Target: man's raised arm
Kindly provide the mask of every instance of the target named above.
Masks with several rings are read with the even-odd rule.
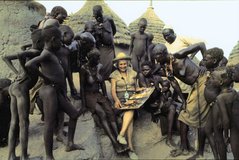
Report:
[[[201,43],[198,43],[191,45],[188,47],[179,51],[176,53],[174,53],[174,57],[180,59],[185,58],[190,54],[194,53],[195,52],[201,51],[203,58],[204,56],[204,52],[206,51],[206,47],[204,42],[199,42]]]

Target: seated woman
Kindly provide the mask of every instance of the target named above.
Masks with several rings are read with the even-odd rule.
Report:
[[[100,54],[98,50],[97,49],[93,49],[93,50],[89,52],[87,56],[88,58],[88,62],[82,66],[81,70],[80,85],[82,100],[82,107],[85,107],[89,109],[92,114],[93,118],[98,120],[99,119],[105,131],[109,137],[117,153],[121,153],[127,150],[127,146],[119,144],[116,138],[118,135],[118,130],[117,126],[114,112],[110,102],[107,96],[106,87],[104,81],[99,73],[103,65],[99,63],[100,58]],[[102,93],[99,91],[102,90]]]
[[[127,100],[136,90],[136,77],[137,73],[131,68],[129,66],[129,61],[132,59],[124,53],[120,53],[119,52],[115,59],[113,59],[113,63],[115,63],[115,67],[117,68],[110,76],[111,80],[111,84],[112,96],[115,103],[114,105],[116,109],[120,109],[121,108],[123,103],[127,101]],[[123,113],[123,118],[122,127],[118,136],[117,139],[121,144],[128,144],[130,151],[128,152],[131,159],[138,159],[138,156],[135,154],[132,142],[133,128],[133,124],[134,110],[125,110]],[[127,138],[127,142],[125,138],[126,131],[127,133]]]

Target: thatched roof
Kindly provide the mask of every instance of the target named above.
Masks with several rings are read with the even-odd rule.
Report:
[[[76,32],[83,30],[85,22],[93,19],[92,14],[93,14],[92,10],[93,6],[97,5],[101,5],[103,9],[104,15],[111,16],[114,20],[115,24],[117,28],[117,32],[115,36],[114,37],[114,41],[116,45],[126,45],[128,46],[130,42],[130,35],[127,26],[123,20],[103,1],[105,0],[100,0],[96,1],[86,0],[85,4],[84,5],[79,11],[72,15],[70,17],[68,21],[65,23],[71,27],[72,27],[73,31]]]
[[[21,51],[20,47],[31,42],[30,34],[31,34],[30,30],[30,26],[33,24],[38,24],[39,21],[43,19],[45,14],[46,14],[46,10],[45,7],[37,2],[33,1],[21,1],[15,0],[17,1],[0,1],[0,29],[1,27],[0,34],[0,56],[2,56],[16,53],[20,51]],[[0,75],[1,78],[9,77],[13,77],[13,72],[10,72],[10,70],[8,66],[2,61],[0,61],[0,66],[1,70]]]
[[[227,63],[228,66],[235,65],[239,63],[239,40],[237,43],[233,48],[229,56],[228,61],[228,65]],[[234,83],[234,87],[232,87],[238,91],[239,91],[239,83]]]
[[[149,32],[153,34],[154,35],[154,39],[153,42],[156,43],[165,43],[165,41],[162,34],[162,30],[165,24],[164,23],[156,14],[153,7],[151,6],[147,8],[146,12],[141,15],[143,16],[141,16],[137,19],[131,23],[130,22],[129,27],[130,33],[134,33],[134,32],[138,31],[138,23],[141,18],[146,18],[148,22],[148,26],[147,27],[146,32]]]
[[[228,64],[229,65],[234,65],[239,63],[239,40],[232,50],[231,54],[229,55]]]

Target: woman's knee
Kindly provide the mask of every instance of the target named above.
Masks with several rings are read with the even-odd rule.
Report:
[[[134,111],[130,110],[128,111],[126,111],[123,116],[123,119],[127,119],[129,121],[133,121],[134,115]]]
[[[132,115],[134,115],[134,110],[129,110],[125,112],[125,114],[130,115],[134,116]]]

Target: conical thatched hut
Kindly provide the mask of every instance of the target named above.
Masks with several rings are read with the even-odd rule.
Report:
[[[239,63],[239,40],[237,43],[233,48],[230,55],[229,54],[228,65],[234,65]]]
[[[1,27],[0,34],[0,53],[1,57],[5,55],[16,53],[20,51],[20,46],[27,44],[31,42],[30,35],[31,33],[29,29],[32,24],[37,24],[44,16],[46,12],[46,11],[45,7],[37,2],[33,1],[0,1],[0,29]],[[6,77],[11,77],[12,72],[10,72],[10,70],[5,63],[1,60],[0,62],[0,66],[1,70],[0,75],[1,78]]]
[[[96,5],[101,5],[103,9],[104,15],[107,15],[112,17],[113,18],[117,28],[117,32],[115,36],[114,37],[114,41],[116,48],[116,53],[117,53],[119,49],[121,51],[128,50],[129,45],[130,41],[130,36],[129,31],[126,24],[125,23],[114,11],[110,9],[108,5],[106,4],[104,0],[93,1],[91,0],[86,0],[85,4],[84,5],[79,11],[72,15],[70,17],[68,21],[66,21],[67,26],[68,25],[76,32],[83,30],[85,22],[93,19],[92,14],[93,16],[92,7]]]
[[[237,43],[233,48],[229,56],[228,60],[228,64],[229,66],[238,64],[239,62],[239,40]],[[234,83],[234,88],[237,90],[239,90],[239,84],[238,83]]]
[[[137,19],[131,23],[130,22],[129,27],[130,33],[134,33],[134,32],[138,31],[138,23],[141,18],[146,18],[148,22],[148,25],[146,31],[147,32],[153,33],[154,37],[153,43],[165,43],[165,41],[162,35],[162,30],[165,24],[164,23],[156,14],[151,4],[147,9],[145,13],[144,13]]]

